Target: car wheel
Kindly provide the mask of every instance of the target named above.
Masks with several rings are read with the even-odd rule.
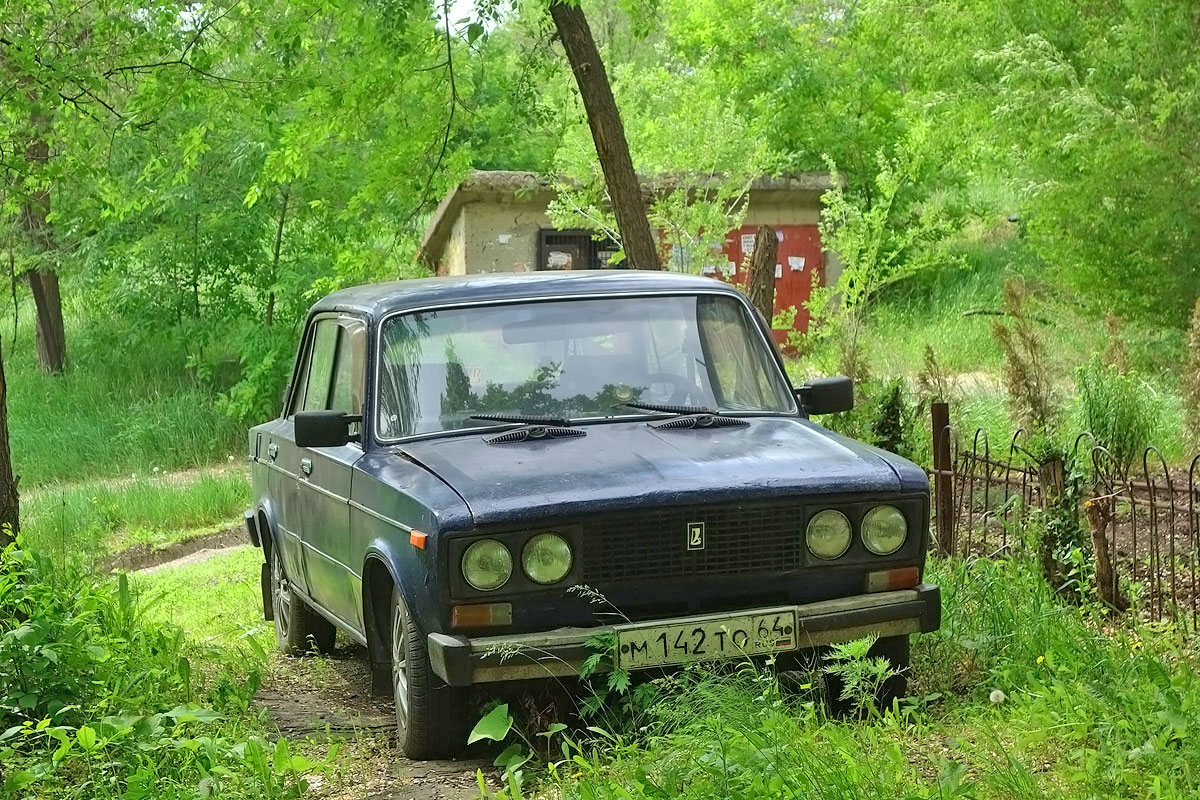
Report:
[[[277,547],[271,547],[271,598],[277,643],[280,650],[289,655],[302,655],[312,650],[324,653],[332,652],[336,635],[336,627],[321,616],[293,591],[287,578]]]
[[[397,740],[406,757],[421,760],[452,757],[464,749],[466,738],[466,692],[462,688],[448,686],[433,673],[429,660],[427,645],[410,614],[399,590],[393,591],[390,633],[392,683],[397,721]]]
[[[907,680],[910,658],[910,641],[908,635],[890,637],[883,637],[877,640],[868,653],[868,658],[882,657],[886,659],[897,673],[885,681],[876,694],[874,701],[880,712],[890,708],[894,700],[905,696],[907,691]],[[844,686],[842,678],[831,672],[825,672],[823,676],[826,704],[831,716],[847,716],[855,711],[854,698],[846,699],[842,697]]]

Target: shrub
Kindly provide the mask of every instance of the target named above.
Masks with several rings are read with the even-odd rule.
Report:
[[[101,579],[23,548],[19,540],[0,551],[0,691],[0,796],[46,796],[69,798],[192,798],[205,796],[295,798],[305,790],[305,775],[321,766],[290,753],[286,739],[270,745],[242,718],[258,685],[258,668],[236,671],[227,663],[211,667],[211,689],[205,692],[205,676],[194,674],[181,630],[145,621],[146,604],[131,588],[127,578]]]
[[[1188,361],[1185,372],[1182,390],[1188,441],[1193,445],[1200,445],[1200,298],[1196,303],[1187,338]]]
[[[1145,383],[1136,377],[1122,372],[1117,366],[1105,363],[1097,356],[1076,370],[1078,410],[1082,427],[1094,436],[1097,444],[1107,448],[1122,471],[1127,472],[1150,443],[1155,429],[1158,406],[1154,393]]]
[[[993,333],[1005,358],[1003,372],[1006,391],[1014,417],[1037,432],[1046,432],[1053,429],[1057,421],[1058,413],[1045,341],[1028,309],[1030,295],[1023,282],[1009,279],[1004,285],[1004,311],[1011,321],[1007,324],[994,322]]]

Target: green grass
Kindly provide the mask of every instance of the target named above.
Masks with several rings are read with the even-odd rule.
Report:
[[[262,552],[249,544],[217,553],[198,563],[133,576],[134,585],[149,599],[147,615],[150,620],[179,626],[191,640],[209,644],[238,645],[252,638],[265,652],[274,647],[273,626],[262,618],[262,599],[259,581]]]
[[[1021,427],[1012,414],[1005,397],[1002,354],[993,335],[993,325],[1006,318],[987,314],[964,316],[965,312],[1002,310],[1002,286],[1009,277],[1023,279],[1035,298],[1029,309],[1047,345],[1047,371],[1060,407],[1061,435],[1070,443],[1085,428],[1076,391],[1076,370],[1109,346],[1111,337],[1103,321],[1085,314],[1078,299],[1044,279],[1046,271],[1012,231],[972,231],[951,249],[947,263],[886,288],[866,311],[863,338],[871,379],[877,384],[899,378],[912,390],[923,367],[926,346],[931,347],[943,371],[952,376],[951,419],[968,447],[979,428],[986,430],[992,453],[1006,454],[1014,432]],[[1130,369],[1152,401],[1154,419],[1149,443],[1158,446],[1174,466],[1185,462],[1195,453],[1187,447],[1179,385],[1187,358],[1183,331],[1154,326],[1135,318],[1124,318],[1121,336],[1129,355]],[[789,371],[796,380],[813,370],[830,374],[838,369],[837,342],[827,342],[808,358],[789,362]],[[913,420],[913,456],[927,465],[929,449],[928,418]],[[850,435],[869,439],[872,411],[866,408],[853,419],[834,422]],[[859,395],[868,405],[874,396],[869,385]]]
[[[94,482],[45,487],[27,496],[22,505],[23,533],[29,545],[47,552],[96,558],[136,544],[159,546],[184,539],[206,531],[240,524],[240,513],[250,504],[249,487],[245,470],[236,469],[203,473],[180,480],[153,475],[117,482]]]
[[[24,490],[47,483],[149,472],[153,468],[173,470],[223,461],[231,453],[243,454],[245,427],[226,418],[216,407],[213,385],[199,381],[187,368],[187,343],[148,324],[140,328],[89,312],[86,323],[80,314],[67,317],[68,368],[62,376],[47,375],[37,365],[30,309],[23,306],[17,334],[5,333],[3,352],[8,383],[9,432],[14,464]]]
[[[1092,610],[1061,605],[1029,564],[1022,561],[931,562],[931,579],[943,585],[945,614],[941,631],[914,638],[912,698],[892,714],[858,721],[829,720],[809,696],[793,700],[781,695],[771,674],[749,669],[732,676],[699,671],[683,679],[661,681],[662,695],[648,710],[641,730],[601,736],[567,748],[568,758],[545,770],[536,769],[527,796],[627,798],[873,798],[1193,798],[1200,790],[1200,681],[1197,654],[1183,639],[1156,628],[1115,629]]]

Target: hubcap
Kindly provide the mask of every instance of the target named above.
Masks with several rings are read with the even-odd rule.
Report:
[[[402,604],[398,603],[393,617],[392,632],[392,674],[395,704],[399,724],[403,727],[407,726],[409,707],[409,686],[406,668],[406,630],[405,615]]]
[[[272,551],[272,598],[274,618],[277,631],[282,638],[286,639],[290,628],[291,604],[291,598],[288,584],[277,550]]]

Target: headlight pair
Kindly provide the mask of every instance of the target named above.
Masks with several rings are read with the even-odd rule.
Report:
[[[903,514],[896,507],[889,505],[879,505],[869,510],[864,516],[861,523],[861,536],[864,544],[869,551],[877,555],[884,556],[896,552],[903,544],[907,536],[907,522]],[[850,522],[843,512],[832,509],[826,509],[815,514],[809,521],[806,532],[806,539],[810,551],[819,558],[830,560],[838,558],[849,549],[853,536],[853,530]]]
[[[479,591],[493,591],[505,585],[510,578],[513,570],[513,557],[507,546],[495,539],[483,539],[473,543],[465,550],[461,565],[462,574],[468,584]],[[573,556],[569,543],[556,533],[542,533],[534,536],[527,541],[522,549],[521,560],[523,572],[534,584],[549,585],[562,580],[569,572],[573,563]]]

